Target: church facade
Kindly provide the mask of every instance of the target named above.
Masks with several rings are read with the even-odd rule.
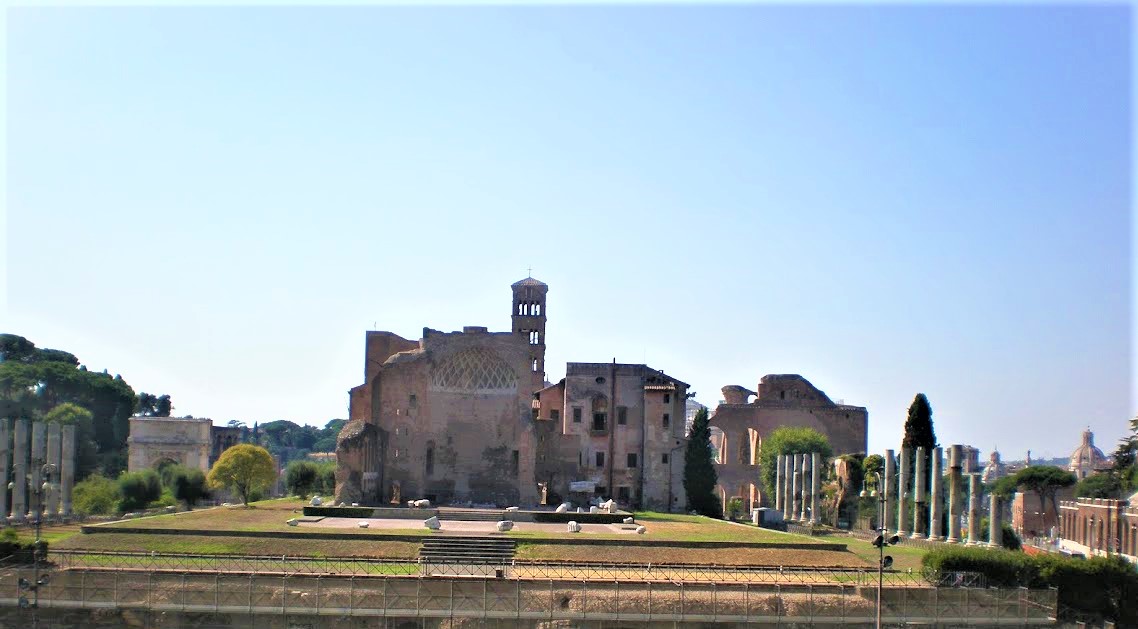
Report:
[[[686,503],[682,488],[683,415],[688,385],[644,365],[608,363],[568,363],[565,380],[547,384],[545,369],[547,285],[531,277],[512,284],[511,331],[493,332],[473,325],[455,333],[424,328],[421,339],[409,340],[390,332],[368,331],[366,336],[364,382],[350,390],[350,420],[338,436],[336,502],[382,505],[424,497],[440,504],[523,506],[612,497],[625,505],[658,509],[682,509]]]

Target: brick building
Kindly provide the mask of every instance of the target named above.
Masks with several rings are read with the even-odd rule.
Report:
[[[1079,498],[1060,502],[1060,534],[1062,547],[1071,551],[1081,552],[1085,555],[1120,555],[1138,564],[1138,505],[1130,506],[1131,501],[1104,499]]]

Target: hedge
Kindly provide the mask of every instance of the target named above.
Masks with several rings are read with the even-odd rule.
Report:
[[[935,572],[954,571],[970,571],[984,574],[991,585],[1000,587],[1057,588],[1060,620],[1072,620],[1088,614],[1114,622],[1122,626],[1138,626],[1138,569],[1119,557],[1093,557],[1089,559],[1074,559],[1053,554],[1031,555],[1012,551],[970,547],[947,547],[931,551],[925,555],[922,561],[926,570]]]
[[[533,521],[541,523],[566,523],[570,521],[575,521],[581,524],[618,524],[623,522],[624,518],[628,517],[632,514],[624,513],[613,514],[609,513],[583,513],[565,512],[561,513],[553,512],[533,512]]]

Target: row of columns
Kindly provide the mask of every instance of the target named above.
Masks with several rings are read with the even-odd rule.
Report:
[[[53,490],[44,493],[41,506],[43,515],[49,517],[60,516],[67,517],[72,514],[71,494],[74,483],[76,451],[76,433],[74,425],[62,425],[58,423],[30,422],[26,419],[16,419],[10,432],[9,420],[0,418],[0,521],[6,516],[9,521],[17,522],[34,518],[37,505],[32,504],[36,489],[46,482],[52,482]],[[50,479],[43,477],[43,465],[53,463],[55,471]],[[12,481],[11,504],[10,511],[5,490]]]
[[[776,460],[775,497],[775,509],[782,512],[784,520],[805,522],[813,524],[818,522],[823,464],[820,453],[778,455]]]
[[[936,446],[927,457],[925,448],[919,446],[914,452],[907,448],[901,448],[899,457],[894,458],[894,450],[885,450],[884,509],[885,519],[881,526],[899,536],[951,543],[981,544],[979,526],[981,479],[978,473],[965,473],[964,446],[952,445],[949,449],[947,477],[942,473],[943,449]],[[1001,542],[1001,523],[1002,507],[999,497],[991,496],[988,546],[999,546]],[[963,477],[968,479],[968,540],[962,539],[961,522],[964,506],[961,486]],[[941,523],[945,482],[948,482],[948,531],[945,537]],[[925,483],[925,460],[931,458],[930,480]],[[930,486],[930,495],[926,495],[926,484]],[[911,457],[915,469],[909,470]],[[895,473],[898,479],[893,482]]]

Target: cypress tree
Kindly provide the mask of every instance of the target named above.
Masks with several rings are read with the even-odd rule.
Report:
[[[927,452],[936,447],[936,439],[933,427],[931,406],[925,394],[919,392],[915,397],[908,410],[908,416],[905,424],[903,446],[914,450],[918,447],[924,447]]]
[[[711,517],[718,518],[722,516],[722,506],[719,498],[715,493],[715,487],[718,481],[717,473],[712,462],[710,436],[709,416],[706,409],[700,409],[694,419],[685,452],[683,484],[687,497],[687,509]]]

